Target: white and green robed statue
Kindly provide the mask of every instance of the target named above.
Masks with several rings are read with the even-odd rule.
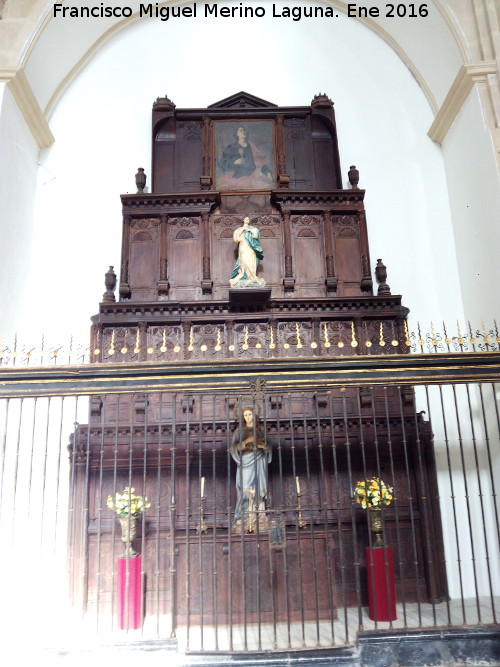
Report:
[[[265,285],[265,280],[257,276],[257,269],[259,260],[262,260],[264,256],[263,251],[260,245],[260,232],[257,227],[250,225],[250,221],[249,217],[244,217],[243,226],[236,229],[233,234],[233,239],[238,245],[238,257],[229,282],[231,287],[260,287]]]

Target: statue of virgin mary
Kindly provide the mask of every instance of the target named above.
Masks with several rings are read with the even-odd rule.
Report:
[[[249,217],[244,217],[243,226],[236,229],[233,234],[233,239],[238,245],[238,257],[229,282],[231,287],[260,287],[265,285],[265,280],[257,276],[257,272],[258,262],[264,257],[262,248],[260,246],[260,233],[257,227],[250,225],[250,221]]]

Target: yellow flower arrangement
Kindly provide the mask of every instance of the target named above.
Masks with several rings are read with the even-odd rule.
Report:
[[[150,507],[147,497],[143,497],[134,493],[135,489],[133,488],[126,487],[122,493],[115,493],[114,499],[112,495],[108,496],[106,503],[108,508],[114,510],[118,516],[123,517],[131,516],[132,517],[137,517],[146,509]]]
[[[354,489],[354,498],[364,509],[369,508],[376,508],[381,509],[390,504],[393,497],[393,487],[388,485],[381,479],[375,477],[366,481],[361,481],[357,483]]]

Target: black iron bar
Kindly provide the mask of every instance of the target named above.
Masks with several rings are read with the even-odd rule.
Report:
[[[450,450],[451,449],[449,439],[442,385],[438,385],[443,423],[444,436],[448,474],[450,486],[454,528],[455,538],[455,543],[457,551],[457,563],[459,575],[459,582],[461,594],[463,621],[465,621],[464,594],[463,587],[463,580],[461,560],[460,537],[458,527],[457,515],[456,498],[454,486],[453,471]],[[447,604],[448,626],[452,623],[450,606],[448,596],[447,597]]]
[[[283,529],[286,538],[286,531],[287,515],[285,501],[285,495],[283,481],[283,450],[282,441],[284,438],[281,431],[281,418],[280,411],[282,407],[281,397],[277,395],[276,402],[278,441],[278,458],[280,489],[280,496],[282,500],[283,514],[284,519],[283,524]],[[288,561],[288,553],[287,548],[283,548],[283,573],[285,585],[285,609],[287,628],[287,648],[291,649],[291,629],[290,606],[290,587]]]
[[[31,502],[32,488],[33,472],[34,456],[36,429],[36,419],[37,413],[38,399],[36,396],[33,401],[33,416],[32,421],[31,444],[29,459],[30,461],[29,467],[28,488],[28,496],[27,519],[27,524],[29,525],[31,510]],[[75,402],[78,403],[78,396]],[[1,505],[1,496],[0,498],[0,507]]]
[[[215,645],[215,650],[219,651],[218,605],[218,587],[217,583],[218,571],[217,546],[217,502],[218,498],[217,489],[217,476],[216,472],[217,452],[217,433],[215,417],[216,415],[216,397],[214,393],[212,396],[212,490],[213,505],[212,520],[212,566],[213,570],[212,579],[212,589],[213,609],[214,623]]]
[[[320,474],[318,482],[319,486],[319,502],[323,515],[323,519],[322,523],[325,531],[325,548],[327,571],[329,609],[330,613],[330,627],[332,644],[335,644],[335,631],[334,627],[335,613],[334,590],[334,574],[332,566],[332,559],[329,514],[330,506],[330,491],[329,482],[325,468],[323,446],[323,427],[319,413],[319,408],[318,395],[315,391],[315,403],[316,423],[318,442],[318,453],[320,468]],[[331,393],[327,392],[328,396]]]
[[[101,580],[101,551],[102,529],[102,513],[103,491],[103,473],[104,451],[104,444],[105,424],[104,417],[106,413],[107,401],[108,395],[103,395],[103,404],[101,412],[99,455],[98,484],[94,500],[94,517],[97,512],[96,523],[96,581],[96,624],[97,632],[99,629],[100,600]]]
[[[495,482],[493,471],[493,463],[491,453],[489,431],[484,403],[483,386],[480,382],[479,387],[479,391],[481,403],[482,418],[488,463],[488,467],[490,480],[492,503],[494,510],[497,539],[500,535],[499,516],[496,501],[497,496]],[[496,624],[496,614],[491,576],[489,577],[490,590],[490,597],[493,620]],[[496,409],[498,410],[496,402],[495,392],[493,396]]]
[[[344,616],[344,627],[346,638],[345,642],[348,643],[349,631],[348,610],[346,580],[346,560],[344,550],[344,544],[342,528],[342,504],[340,492],[341,488],[339,477],[339,472],[337,456],[337,446],[335,434],[334,401],[334,397],[332,392],[330,392],[328,398],[330,430],[332,442],[331,443],[331,449],[335,490],[335,507],[333,511],[333,516],[337,526],[338,558],[341,583],[342,601]],[[336,585],[336,580],[334,577],[334,582]]]
[[[420,627],[422,624],[422,614],[420,594],[419,566],[418,552],[415,525],[415,519],[413,489],[412,479],[410,471],[412,468],[409,457],[409,446],[406,431],[402,392],[400,391],[398,394],[402,433],[402,440],[404,459],[406,478],[408,493],[412,543],[414,572],[415,576],[415,586],[417,601],[417,611]],[[415,402],[413,410],[415,411]]]
[[[19,404],[19,415],[17,429],[16,449],[14,458],[13,481],[13,495],[12,502],[11,525],[11,545],[14,545],[16,511],[17,489],[19,466],[22,419],[24,403],[24,399],[21,397]],[[42,516],[43,518],[43,511]]]
[[[233,652],[233,633],[232,610],[233,581],[232,522],[233,511],[231,501],[231,493],[232,487],[231,480],[231,452],[230,448],[231,444],[230,415],[230,404],[229,397],[225,396],[226,420],[226,500],[226,517],[228,540],[228,551],[227,586],[228,592],[227,609],[227,613],[229,632],[229,650]]]
[[[260,567],[261,563],[260,548],[260,523],[261,515],[265,517],[265,514],[261,514],[260,505],[260,490],[258,481],[257,466],[257,421],[259,417],[257,412],[255,398],[252,402],[253,416],[253,438],[254,460],[254,466],[255,492],[254,497],[255,501],[254,514],[256,521],[255,528],[256,532],[255,547],[256,571],[257,616],[258,650],[262,650],[261,593],[261,572]]]
[[[486,519],[485,515],[483,489],[481,479],[480,467],[474,423],[473,409],[472,409],[469,385],[467,383],[466,390],[471,430],[474,458],[478,488],[478,493],[480,504],[484,541],[485,557],[489,586],[491,591],[492,584],[488,538],[486,527]],[[476,603],[479,623],[481,623],[481,615],[479,590],[476,585]],[[474,554],[474,560],[476,560],[475,552]]]
[[[79,398],[77,395],[75,403],[75,410],[73,422],[73,431],[70,437],[71,445],[69,449],[70,466],[69,485],[68,512],[67,525],[68,523],[68,544],[73,545],[76,541],[76,533],[75,490],[76,468],[76,454],[77,422]],[[70,599],[74,601],[76,590],[74,579],[75,566],[75,562],[74,550],[70,548],[68,551],[67,576],[70,583]],[[31,500],[31,479],[30,481],[30,499],[28,507],[28,516]],[[32,457],[33,462],[33,448],[35,431],[33,431]],[[0,498],[0,512],[1,510],[1,496]],[[32,474],[32,463],[30,474]]]
[[[203,503],[200,492],[200,500],[198,508],[199,531],[198,532],[198,569],[199,581],[198,588],[199,598],[200,648],[202,652],[204,649],[204,581],[203,577],[204,573],[203,550],[202,540],[203,536],[202,524],[203,516]],[[198,455],[198,491],[200,490],[203,470],[202,461],[203,447],[203,393],[199,396]]]
[[[380,481],[382,476],[381,474],[380,453],[378,437],[377,420],[376,408],[377,402],[374,394],[373,387],[370,388],[373,425],[373,448],[375,452],[375,459],[376,475]],[[375,629],[377,629],[379,620],[378,619],[377,586],[373,585],[372,591],[374,600],[373,605],[375,612]],[[371,557],[371,577],[374,584],[374,559]],[[371,537],[371,531],[368,532],[370,549],[372,548]],[[382,523],[383,529],[385,529],[384,520],[384,514],[382,511]]]
[[[301,400],[303,420],[304,442],[304,449],[307,481],[309,501],[309,528],[311,543],[312,564],[313,572],[314,593],[316,622],[316,643],[318,648],[320,645],[319,601],[318,590],[318,578],[314,526],[315,522],[314,511],[312,501],[312,492],[310,468],[309,453],[308,424],[306,416],[305,396],[303,391],[301,394]]]
[[[88,605],[88,598],[89,592],[88,587],[89,565],[88,559],[89,539],[88,531],[89,525],[89,500],[91,437],[91,405],[89,400],[88,404],[87,423],[87,435],[85,453],[85,467],[83,485],[83,502],[81,522],[83,541],[80,559],[82,560],[81,575],[82,606],[81,609],[82,613],[81,622],[83,626]],[[45,452],[45,468],[46,464],[47,446],[49,426],[50,408],[50,396],[47,411],[47,426]],[[45,484],[46,472],[44,468],[43,475],[44,484]],[[42,499],[45,496],[43,492]]]
[[[388,450],[391,480],[391,485],[394,490],[395,483],[395,477],[393,456],[392,437],[387,392],[387,387],[383,386],[384,398],[384,404],[386,421],[387,435],[387,446]],[[396,589],[392,592],[390,584],[391,572],[390,574],[387,552],[385,549],[384,554],[384,564],[386,580],[386,594],[387,596],[389,615],[392,609],[392,603],[396,601],[392,599],[392,595],[396,595]],[[399,517],[397,503],[394,503],[395,515],[396,543],[397,557],[399,562],[401,562],[400,553]],[[404,577],[401,576],[401,584],[403,584]],[[390,627],[394,626],[391,618]],[[382,526],[386,528],[384,521]],[[384,512],[382,512],[382,517],[384,516]]]
[[[360,392],[365,388],[353,388],[356,392],[358,411],[359,443],[359,450],[361,454],[362,472],[364,482],[368,481],[368,476],[366,456],[366,445],[361,404]],[[372,588],[375,592],[375,577],[373,560],[369,568],[366,562],[367,579],[370,577]],[[368,508],[365,508],[365,517],[367,526],[368,544],[369,548],[372,549],[372,537],[368,512],[369,512]],[[373,403],[373,393],[371,393],[371,406]],[[352,489],[353,480],[349,488]]]
[[[115,427],[113,453],[112,486],[112,492],[111,496],[114,500],[117,489],[118,455],[120,432],[119,433],[120,410],[120,401],[121,395],[117,394],[116,399],[115,422]],[[114,610],[115,598],[115,588],[114,584],[116,576],[116,547],[115,543],[116,529],[116,518],[113,512],[111,523],[111,550],[112,574],[111,610]],[[115,616],[112,612],[111,626],[114,627],[114,620]]]
[[[240,550],[241,554],[241,583],[243,603],[244,650],[248,650],[247,608],[246,585],[245,540],[245,516],[242,508],[243,506],[243,501],[240,506],[240,531],[241,546]],[[243,422],[243,398],[240,394],[238,398],[237,408],[238,414],[238,424],[241,434],[241,430]],[[240,485],[241,493],[244,494],[243,483],[242,459],[243,453],[240,449],[239,455],[240,457],[240,464],[237,473],[240,477]]]
[[[400,521],[400,509],[397,495],[398,489],[397,489],[393,455],[392,439],[387,391],[387,387],[384,387],[384,397],[385,411],[388,435],[388,443],[391,477],[391,485],[393,488],[393,502],[395,518],[396,537],[397,557],[399,569],[399,584],[401,592],[401,602],[403,613],[404,627],[407,628],[407,617],[405,589],[405,575],[403,565],[403,554],[401,546]],[[402,387],[395,387],[395,391],[400,392]]]
[[[430,529],[432,508],[429,503],[429,497],[431,489],[426,478],[423,459],[423,449],[418,416],[415,411],[416,449],[418,460],[417,478],[420,478],[420,499],[422,504],[420,511],[421,524],[425,533],[425,552],[424,557],[426,562],[428,575],[431,577],[435,567],[434,558],[432,551],[434,546],[434,542],[430,533]]]
[[[163,422],[163,391],[158,394],[158,438],[156,468],[156,513],[155,517],[156,521],[155,552],[155,573],[154,571],[155,583],[156,613],[156,635],[159,640],[160,637],[160,579],[161,575],[160,564],[160,549],[161,543],[160,539],[161,527],[161,504],[162,472]]]
[[[302,641],[302,648],[306,647],[305,626],[305,615],[302,570],[302,563],[301,540],[299,521],[299,505],[300,499],[297,493],[297,505],[295,513],[295,530],[298,566],[298,575],[300,602]],[[294,481],[297,477],[296,451],[294,430],[293,409],[293,399],[291,393],[288,393],[288,406],[290,437],[290,449],[292,461],[292,472]]]
[[[456,386],[452,384],[452,389],[454,401],[456,421],[458,432],[459,447],[463,479],[464,485],[468,524],[470,546],[471,550],[474,586],[477,595],[478,590],[476,564],[473,535],[472,518],[470,505],[469,484],[468,486],[464,446],[462,431],[459,413],[459,408],[456,390]],[[464,607],[464,624],[467,624],[465,616],[465,604]]]
[[[432,418],[432,412],[431,403],[429,399],[429,387],[426,383],[425,388],[427,407],[427,413],[429,417],[429,422],[432,426],[433,421]],[[434,627],[437,624],[436,607],[434,599],[431,600],[432,605],[433,619]],[[436,500],[439,505],[440,498],[439,496]],[[434,455],[434,445],[433,447],[433,457]],[[441,563],[438,564],[441,566]],[[439,495],[439,489],[438,493]]]
[[[11,398],[7,398],[5,401],[5,409],[4,430],[2,446],[1,466],[0,475],[0,523],[2,518],[3,510],[3,494],[4,484],[5,464],[7,448],[7,436],[9,424],[9,411]]]
[[[277,621],[276,608],[275,587],[274,554],[271,545],[270,535],[268,537],[269,576],[271,595],[271,603],[273,630],[273,645],[276,650],[277,647]],[[267,479],[268,499],[267,497],[268,507],[274,507],[275,526],[277,530],[281,530],[281,520],[278,518],[280,514],[275,506],[275,498],[271,499],[268,468],[266,465],[267,475]],[[264,443],[269,444],[268,439],[268,402],[265,398],[263,401],[263,421]],[[272,516],[271,512],[267,510],[266,515],[268,517]],[[267,528],[269,529],[270,523]]]
[[[154,400],[154,395],[145,394],[144,418],[143,441],[143,452],[142,491],[141,495],[145,498],[147,497],[147,479],[148,457],[148,429],[150,409],[150,401]],[[141,589],[142,591],[142,584],[145,579],[145,563],[147,555],[146,552],[146,518],[147,514],[144,510],[141,514],[141,569],[140,573]],[[141,634],[144,635],[144,623],[145,599],[144,594],[141,597],[140,617],[141,619]]]
[[[185,602],[186,606],[186,650],[190,650],[191,630],[191,557],[190,540],[191,514],[191,495],[190,491],[191,479],[191,434],[190,411],[189,404],[186,408],[186,444],[185,467],[186,471],[185,478],[185,538],[186,560],[186,575],[185,582],[186,598]],[[171,520],[171,544],[173,540],[173,524]],[[174,597],[173,587],[171,591],[172,601]],[[171,559],[175,558],[172,550]],[[171,566],[173,568],[173,559]]]
[[[176,497],[176,486],[175,482],[176,466],[177,426],[177,392],[172,395],[172,417],[171,464],[170,487],[169,509],[170,527],[170,579],[171,601],[171,631],[170,638],[176,638],[177,621],[176,590],[176,565],[175,561],[176,547],[176,512],[177,508]],[[186,546],[189,552],[189,542],[188,540]],[[186,524],[188,522],[186,513]]]
[[[57,450],[56,473],[55,485],[54,530],[54,558],[56,554],[58,524],[60,516],[59,510],[60,498],[59,496],[60,492],[60,484],[61,468],[63,445],[63,431],[64,407],[66,404],[64,395],[61,399],[61,409],[59,431],[59,442]]]
[[[344,433],[347,465],[350,504],[350,511],[352,532],[355,581],[357,602],[358,614],[358,622],[359,629],[360,631],[363,627],[360,575],[360,558],[358,548],[358,543],[354,505],[353,494],[353,486],[354,482],[352,472],[351,449],[347,411],[346,398],[346,387],[340,387],[342,402],[342,406]],[[346,642],[348,642],[348,626],[346,626]]]
[[[127,485],[130,495],[133,482],[133,453],[135,429],[134,424],[135,410],[130,409],[129,418],[130,430],[128,448],[128,478]],[[126,551],[125,585],[125,604],[124,608],[125,628],[128,636],[129,631],[130,607],[129,601],[130,599],[130,558],[128,553]],[[127,520],[127,531],[130,535],[131,516],[129,511],[126,518]],[[137,395],[133,394],[131,398],[131,407],[133,406],[133,402],[139,398]]]

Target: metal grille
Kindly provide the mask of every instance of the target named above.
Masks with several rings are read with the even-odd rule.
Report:
[[[374,628],[428,628],[497,623],[500,586],[498,497],[496,487],[500,478],[498,383],[424,384],[413,388],[395,385],[324,387],[315,390],[267,391],[262,382],[241,393],[172,391],[131,393],[117,379],[113,393],[98,395],[4,398],[1,403],[0,523],[3,547],[0,554],[6,596],[2,620],[14,641],[21,618],[38,632],[40,645],[65,646],[88,642],[175,638],[181,651],[236,651],[344,646],[353,643],[359,630]],[[383,542],[392,549],[397,617],[385,622],[369,612],[370,577],[377,607],[376,573],[369,565],[366,548],[376,548],[367,513],[353,498],[357,482],[375,477],[395,488],[391,504],[382,512]],[[261,439],[272,449],[272,459],[264,468],[268,493],[261,503],[243,488],[244,508],[237,521],[238,477],[242,471],[231,451],[235,431],[243,426],[242,406],[251,408],[256,418],[250,428],[254,454]],[[129,486],[151,503],[137,518],[138,534],[131,545],[142,557],[121,559],[125,547],[116,514],[106,502]],[[140,596],[132,596],[137,562]],[[120,590],[120,567],[125,569]]]

